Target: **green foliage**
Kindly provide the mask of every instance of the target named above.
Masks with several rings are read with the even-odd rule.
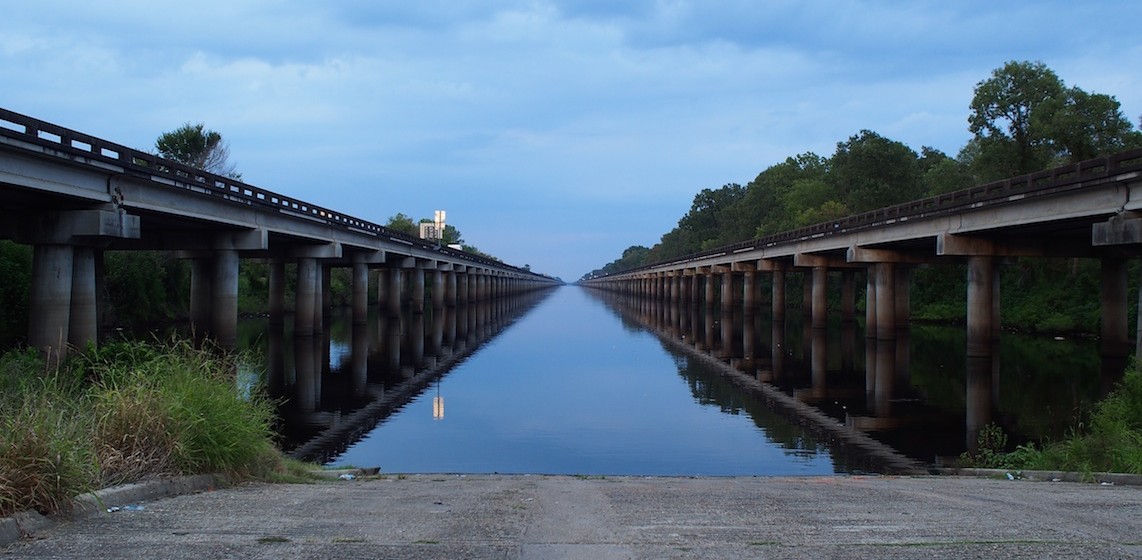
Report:
[[[26,336],[28,325],[31,275],[32,265],[32,247],[0,239],[0,347],[7,347]]]
[[[186,123],[176,130],[162,134],[156,141],[156,152],[162,157],[199,169],[237,179],[242,178],[229,161],[229,148],[218,132],[206,129],[203,123],[194,124]]]
[[[1001,453],[1003,445],[995,445],[998,437],[993,434],[996,429],[982,431],[980,435],[981,450],[987,433],[988,451],[962,457],[965,465],[997,468],[1059,470],[1087,473],[1104,472],[1117,472],[1142,475],[1142,370],[1136,360],[1113,391],[1097,404],[1088,422],[1078,424],[1070,437],[1057,442],[1038,445],[1031,444],[1020,446],[1010,453]]]
[[[1041,107],[1064,93],[1064,85],[1055,73],[1040,62],[1018,62],[1012,61],[993,71],[991,77],[978,83],[970,106],[969,129],[977,137],[994,139],[1014,156],[1003,168],[992,170],[999,178],[1026,173],[1049,166],[1050,155],[1042,149],[1047,142],[1042,119],[1036,118]]]
[[[920,198],[924,194],[917,154],[902,143],[888,139],[868,130],[862,130],[859,134],[851,137],[845,142],[838,143],[836,152],[832,157],[828,176],[843,204],[854,212],[863,212]]]
[[[189,299],[190,267],[184,260],[176,259],[171,253],[158,251],[130,251],[126,252],[108,252],[105,257],[105,293],[111,306],[112,320],[130,324],[149,324],[185,315]]]
[[[226,472],[241,476],[272,477],[287,476],[273,442],[274,405],[256,393],[248,397],[238,390],[235,374],[240,356],[196,349],[187,341],[159,345],[124,342],[110,344],[84,355],[71,358],[57,371],[49,373],[33,351],[9,352],[0,359],[0,459],[0,516],[31,507],[44,512],[56,511],[70,499],[96,487],[158,475]]]
[[[386,228],[413,236],[419,236],[418,227],[412,218],[402,213],[398,213],[390,217],[384,227]]]

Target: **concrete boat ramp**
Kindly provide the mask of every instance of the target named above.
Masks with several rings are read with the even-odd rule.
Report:
[[[948,476],[929,477],[859,476],[774,478],[587,477],[527,475],[418,475],[369,476],[304,485],[251,483],[148,500],[147,484],[130,492],[108,493],[99,505],[66,520],[43,521],[0,553],[8,558],[447,558],[545,559],[680,558],[1142,558],[1142,488],[1123,484],[1055,482]],[[151,496],[172,492],[151,484]],[[209,479],[195,484],[209,488]]]

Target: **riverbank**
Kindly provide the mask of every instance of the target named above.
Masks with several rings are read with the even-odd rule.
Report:
[[[4,556],[72,558],[103,556],[186,558],[354,557],[415,558],[704,558],[746,557],[947,558],[1142,557],[1138,520],[1142,487],[963,477],[841,477],[763,478],[590,477],[523,475],[424,475],[369,477],[306,485],[249,483],[222,490],[159,499],[109,513],[102,509],[83,517],[35,531],[34,537],[3,549]]]

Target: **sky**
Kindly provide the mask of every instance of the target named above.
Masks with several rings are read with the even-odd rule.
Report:
[[[420,219],[442,209],[466,242],[507,262],[570,281],[617,258],[629,245],[653,246],[688,210],[697,191],[747,183],[769,166],[806,151],[830,157],[838,144],[866,128],[918,150],[928,145],[954,156],[970,137],[966,122],[974,87],[1007,61],[1042,61],[1068,85],[1115,96],[1136,127],[1142,112],[1142,2],[1131,0],[814,1],[810,0],[533,0],[476,2],[461,0],[198,0],[194,2],[37,0],[6,2],[0,24],[0,107],[142,150],[153,150],[156,137],[187,123],[202,123],[228,140],[231,161],[250,184],[383,225],[398,212]]]

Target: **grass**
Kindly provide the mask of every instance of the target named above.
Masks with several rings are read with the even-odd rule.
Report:
[[[157,344],[122,342],[87,351],[70,359],[55,370],[48,370],[33,351],[12,351],[0,358],[0,516],[31,508],[46,514],[64,509],[73,497],[105,486],[163,476],[222,472],[238,478],[255,478],[274,481],[303,481],[312,466],[284,460],[274,445],[272,425],[275,417],[273,403],[258,394],[243,397],[234,378],[240,356],[209,349],[197,349],[184,340]]]
[[[999,428],[993,425],[981,430],[977,453],[961,455],[960,461],[963,466],[1028,470],[1062,470],[1089,474],[1097,472],[1115,472],[1142,475],[1142,364],[1136,359],[1127,370],[1115,389],[1096,405],[1089,418],[1074,428],[1070,437],[1056,442],[1022,445],[1009,452],[1005,452],[1006,437]]]

